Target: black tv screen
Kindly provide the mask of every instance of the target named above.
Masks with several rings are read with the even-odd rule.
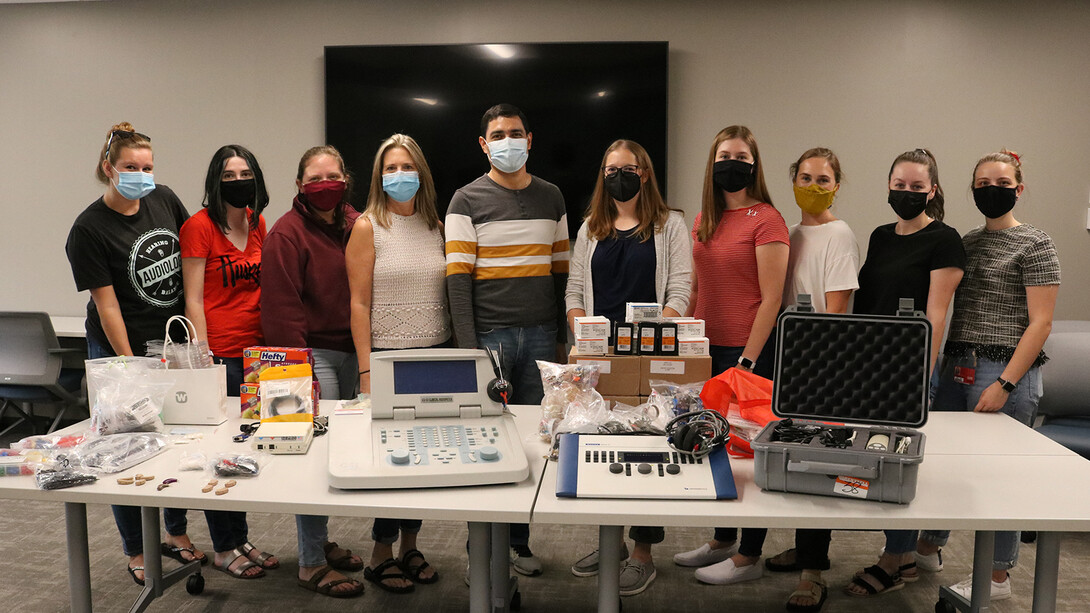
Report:
[[[575,236],[594,185],[604,151],[615,139],[628,138],[643,145],[651,156],[661,188],[666,191],[667,139],[667,42],[598,42],[590,43],[541,43],[377,46],[333,46],[325,48],[326,140],[341,151],[356,182],[353,205],[364,207],[374,155],[382,141],[393,133],[406,133],[418,141],[434,174],[440,215],[444,215],[453,192],[489,170],[489,163],[478,143],[481,115],[492,105],[503,102],[514,104],[525,113],[533,139],[527,170],[558,186],[566,199],[571,237]]]

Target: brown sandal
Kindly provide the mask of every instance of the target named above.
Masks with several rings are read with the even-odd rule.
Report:
[[[334,569],[329,566],[325,566],[319,570],[308,580],[298,579],[297,582],[299,586],[317,593],[335,598],[347,598],[362,595],[364,591],[364,585],[357,580],[345,578],[332,580],[327,583],[320,585],[321,580]],[[336,586],[347,583],[353,584],[354,589],[347,591],[335,591]]]
[[[250,560],[243,548],[239,547],[226,553],[233,555],[222,564],[212,565],[218,570],[240,579],[257,579],[265,576],[265,570],[258,564]],[[246,571],[252,568],[259,568],[259,572],[255,574],[246,574]],[[231,566],[240,559],[245,560],[232,570]]]
[[[323,547],[326,559],[330,567],[337,570],[353,572],[359,571],[363,569],[365,564],[361,558],[358,562],[351,562],[353,555],[350,549],[344,549],[344,554],[335,558],[330,555],[332,551],[338,547],[337,542],[327,542]]]

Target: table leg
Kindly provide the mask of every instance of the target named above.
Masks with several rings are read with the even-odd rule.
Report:
[[[141,507],[142,540],[143,544],[145,585],[129,613],[139,613],[147,609],[153,600],[162,595],[162,560],[159,554],[160,532],[159,509],[154,507]]]
[[[973,587],[969,613],[983,613],[989,610],[991,577],[993,566],[995,533],[991,531],[976,531],[975,538],[972,583]]]
[[[470,611],[474,613],[489,613],[490,609],[489,601],[490,591],[489,567],[490,547],[490,524],[481,522],[469,522],[469,553],[470,601]]]
[[[1038,532],[1036,548],[1036,562],[1034,578],[1034,588],[1032,606],[1033,613],[1054,613],[1056,606],[1061,532]]]
[[[71,612],[76,613],[92,613],[86,509],[86,505],[82,503],[66,502],[65,509],[70,599]]]
[[[513,596],[513,592],[517,590],[517,581],[512,580],[510,574],[510,526],[506,523],[491,523],[491,590],[492,612],[497,613],[502,613],[509,610]]]
[[[620,607],[619,580],[621,549],[623,534],[623,526],[599,526],[599,562],[598,585],[598,612],[617,613]]]

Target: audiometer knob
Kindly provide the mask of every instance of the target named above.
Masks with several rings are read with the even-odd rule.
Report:
[[[652,470],[651,464],[646,463],[642,463],[638,465],[638,469],[639,473],[644,474],[649,474]]]
[[[680,472],[680,466],[676,464],[670,464],[666,466],[666,471],[668,474],[675,475]]]
[[[622,464],[616,462],[609,465],[609,469],[611,473],[615,474],[619,474],[623,472],[624,468]]]
[[[499,459],[499,453],[498,449],[492,446],[486,446],[481,448],[478,452],[481,460],[488,461],[495,461]]]
[[[398,448],[393,451],[390,456],[393,463],[399,465],[405,465],[409,463],[411,458],[411,455],[408,449],[402,448]]]

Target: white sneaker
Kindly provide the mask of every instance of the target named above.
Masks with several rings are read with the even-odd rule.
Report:
[[[713,549],[706,543],[702,544],[699,548],[685,552],[674,554],[673,559],[675,564],[680,566],[689,567],[701,567],[719,563],[730,558],[738,552],[738,542],[736,542],[729,547],[717,549]]]
[[[696,579],[704,583],[719,585],[725,585],[760,579],[763,575],[763,566],[759,560],[754,564],[740,567],[736,566],[733,560],[729,558],[713,565],[697,569],[695,573]]]
[[[925,555],[915,552],[915,560],[918,568],[931,572],[939,572],[943,570],[942,548],[940,548],[934,553],[929,555]]]
[[[991,581],[991,601],[995,601],[1009,599],[1012,597],[1012,588],[1009,574],[1005,581],[999,582]],[[972,576],[959,583],[949,587],[949,589],[967,600],[971,600],[972,586]]]

